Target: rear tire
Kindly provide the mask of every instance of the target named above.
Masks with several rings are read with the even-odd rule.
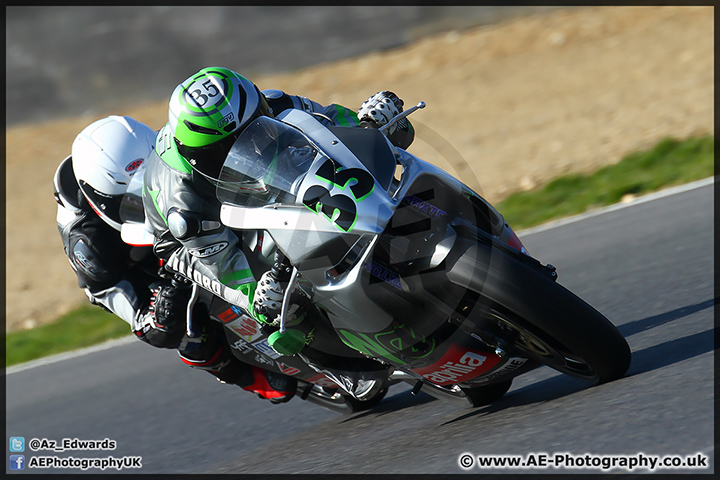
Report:
[[[350,413],[354,413],[369,410],[373,408],[381,402],[384,398],[388,392],[388,388],[386,387],[371,398],[367,400],[362,401],[348,395],[344,395],[346,402],[350,408]]]
[[[505,395],[512,385],[512,379],[506,381],[484,386],[466,387],[461,387],[461,389],[471,402],[473,407],[488,405],[498,400]]]
[[[347,415],[373,408],[383,400],[388,391],[388,387],[381,390],[370,399],[362,401],[342,392],[339,388],[328,389],[317,385],[312,385],[310,392],[304,396],[304,390],[308,386],[304,382],[299,385],[297,394],[300,398],[335,412]]]
[[[507,332],[522,350],[543,363],[563,373],[594,383],[604,383],[622,377],[630,366],[631,353],[627,342],[614,325],[595,309],[571,292],[531,265],[531,260],[476,242],[466,239],[458,239],[454,256],[456,260],[448,263],[448,278],[455,284],[464,286],[481,295],[481,302],[486,301],[497,325],[501,325],[512,331]]]

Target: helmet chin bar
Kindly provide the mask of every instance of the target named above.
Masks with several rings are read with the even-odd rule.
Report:
[[[217,180],[225,158],[240,134],[242,130],[239,129],[234,132],[223,139],[205,146],[197,147],[189,147],[184,145],[176,138],[174,139],[178,152],[191,166],[195,171],[201,173],[205,178]],[[216,177],[209,173],[205,167],[210,163],[216,163]]]
[[[218,187],[220,183],[220,182],[219,178],[216,178],[209,175],[200,170],[191,162],[188,162],[192,165],[193,171],[197,173],[206,180],[210,183],[216,187]],[[220,172],[218,170],[218,177]]]
[[[117,231],[121,231],[121,224],[119,212],[122,199],[122,195],[110,196],[93,195],[87,191],[98,192],[92,186],[83,181],[79,182],[81,192],[95,213],[106,223]],[[101,208],[101,204],[105,204],[105,208]],[[116,214],[108,213],[108,210]]]

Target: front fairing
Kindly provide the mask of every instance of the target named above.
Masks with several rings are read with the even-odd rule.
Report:
[[[478,195],[447,173],[388,143],[377,130],[326,128],[305,112],[293,111],[277,120],[261,118],[240,135],[223,167],[217,194],[222,203],[221,220],[232,228],[266,230],[300,273],[303,281],[312,291],[314,301],[324,310],[340,338],[354,349],[397,365],[419,366],[433,364],[443,353],[452,338],[458,338],[458,325],[447,322],[473,303],[465,290],[448,282],[444,262],[460,230],[471,228],[498,242],[507,230],[502,216]],[[294,161],[282,150],[292,144],[308,155]]]
[[[329,280],[323,280],[324,272],[336,266],[360,243],[367,245],[372,238],[381,232],[392,214],[394,203],[387,193],[387,181],[380,182],[350,150],[335,137],[329,140],[317,134],[330,132],[304,112],[295,111],[288,119],[316,127],[318,131],[312,138],[304,133],[298,126],[265,117],[254,122],[241,134],[232,148],[223,166],[218,184],[217,195],[223,206],[221,214],[226,224],[239,229],[266,230],[272,237],[279,249],[307,276],[312,276],[314,282],[322,286]],[[386,142],[386,153],[394,163],[390,146]],[[371,133],[356,129],[361,133]]]

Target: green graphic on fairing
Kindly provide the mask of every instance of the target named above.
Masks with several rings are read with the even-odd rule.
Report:
[[[370,196],[374,190],[374,179],[367,171],[357,168],[345,168],[340,166],[336,169],[328,171],[325,167],[331,163],[328,160],[318,171],[315,177],[321,181],[341,190],[347,190],[349,188],[352,195],[357,203],[361,202]]]
[[[342,341],[350,347],[362,353],[378,356],[403,365],[430,355],[434,350],[436,346],[435,340],[424,337],[418,338],[413,330],[403,324],[388,331],[375,334],[371,337],[367,334],[340,329],[338,332]]]

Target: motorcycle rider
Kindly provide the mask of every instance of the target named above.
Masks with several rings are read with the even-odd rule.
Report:
[[[58,205],[57,223],[66,254],[77,277],[79,287],[84,289],[90,302],[101,306],[126,321],[143,340],[153,343],[155,337],[152,333],[147,337],[143,335],[141,325],[147,321],[153,321],[152,300],[159,300],[159,305],[175,296],[170,285],[155,285],[156,281],[151,272],[158,265],[149,248],[128,246],[121,238],[120,202],[132,177],[140,168],[154,147],[155,131],[130,117],[113,115],[92,123],[77,135],[72,145],[72,154],[62,161],[54,175],[54,196]]]
[[[136,336],[150,345],[161,348],[176,348],[184,361],[194,366],[205,363],[215,355],[219,347],[216,343],[199,341],[186,335],[185,322],[189,291],[159,267],[158,259],[153,255],[151,247],[128,245],[121,236],[120,204],[131,180],[154,149],[156,132],[146,125],[130,117],[112,115],[89,125],[78,134],[72,145],[72,154],[62,161],[54,176],[54,196],[58,205],[57,224],[66,254],[77,277],[79,287],[84,289],[89,301],[113,313],[128,323]],[[277,399],[288,395],[269,385],[271,380],[262,375],[247,375],[243,378],[235,379],[238,384],[264,398]]]
[[[378,128],[388,122],[402,110],[403,102],[394,93],[386,91],[375,94],[362,104],[358,114],[340,105],[323,106],[304,97],[291,95],[278,90],[260,90],[256,85],[238,73],[224,67],[207,67],[189,77],[174,89],[169,104],[169,122],[159,131],[155,151],[150,157],[145,174],[143,200],[146,215],[155,236],[154,253],[165,262],[166,269],[201,282],[223,299],[237,306],[259,322],[271,324],[278,319],[283,298],[283,286],[270,269],[265,271],[257,282],[247,255],[243,252],[241,238],[220,223],[220,204],[215,195],[215,187],[226,156],[237,137],[252,122],[260,116],[274,116],[287,109],[298,109],[315,114],[322,124]],[[405,118],[389,128],[389,139],[399,148],[407,148],[413,140],[414,130]],[[243,374],[248,368],[237,368],[239,362],[232,363],[233,371],[219,365],[233,356],[224,350],[208,365],[224,372],[227,383],[234,383],[233,376]],[[279,336],[275,344],[270,337],[271,346],[287,355],[298,352],[305,340]],[[285,377],[287,385],[295,387],[296,381],[291,377]],[[294,320],[301,321],[302,311],[296,311]]]

